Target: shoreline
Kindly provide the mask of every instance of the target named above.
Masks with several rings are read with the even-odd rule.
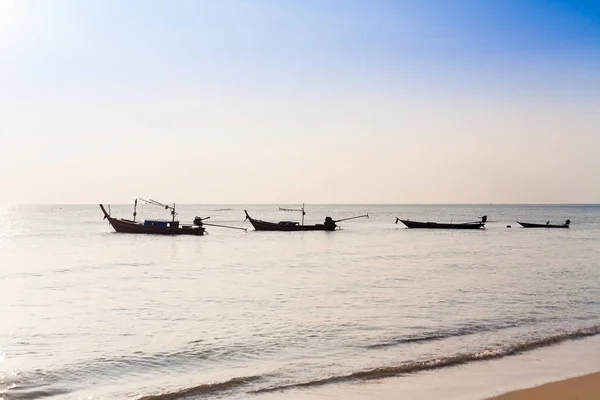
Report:
[[[309,388],[298,388],[270,393],[253,394],[249,398],[259,400],[313,400],[325,398],[333,400],[395,400],[401,397],[413,400],[437,400],[441,398],[448,400],[531,400],[535,399],[562,400],[600,400],[600,335],[598,335],[540,348],[517,355],[486,361],[479,361],[451,367],[380,379],[340,383]],[[593,397],[585,397],[576,390],[582,378],[593,379],[597,384],[595,391],[590,392]],[[551,386],[550,393],[558,392],[558,397],[548,397],[544,395],[547,385]],[[559,392],[554,385],[561,387],[568,382],[566,390]]]
[[[571,399],[584,400],[596,400],[600,399],[600,372],[597,372],[589,374],[552,382],[530,388],[517,390],[493,397],[487,400],[525,400],[534,399],[557,400]]]

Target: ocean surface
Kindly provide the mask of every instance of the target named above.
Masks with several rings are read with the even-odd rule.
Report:
[[[307,205],[306,223],[322,222],[327,215],[337,219],[368,213],[370,218],[341,222],[336,232],[256,232],[244,218],[244,209],[257,218],[268,220],[299,220],[299,214],[279,211],[279,205],[182,205],[177,208],[181,222],[191,221],[195,216],[212,217],[208,222],[249,228],[247,232],[207,226],[208,235],[165,237],[114,233],[97,205],[0,206],[0,397],[7,399],[205,399],[285,396],[301,389],[389,377],[412,376],[426,370],[428,374],[486,360],[510,358],[540,348],[600,335],[600,205]],[[394,223],[396,217],[427,221],[473,221],[487,214],[486,230],[472,231],[410,230]],[[571,229],[523,229],[515,220],[561,223],[570,218]],[[139,206],[138,217],[170,217],[164,210],[151,206]],[[131,218],[132,205],[111,205],[112,216]]]

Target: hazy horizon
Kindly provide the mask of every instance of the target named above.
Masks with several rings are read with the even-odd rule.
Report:
[[[362,204],[600,204],[600,156],[600,5],[582,1],[469,0],[306,2],[264,0],[186,1],[151,1],[0,0],[0,163],[0,204],[129,204],[139,195],[181,204]]]
[[[307,208],[311,206],[326,206],[330,205],[335,206],[392,206],[396,205],[401,206],[600,206],[600,203],[303,203]],[[113,202],[95,203],[28,203],[0,204],[0,206],[10,207],[11,206],[98,206],[99,204],[121,206],[132,205],[135,199],[129,202],[121,202],[117,203]],[[292,206],[302,207],[302,203],[242,203],[182,203],[174,202],[178,206],[194,206],[198,205],[205,206],[210,206],[214,205],[223,206]],[[172,206],[172,201],[165,201],[153,199]],[[147,206],[152,208],[152,205]]]

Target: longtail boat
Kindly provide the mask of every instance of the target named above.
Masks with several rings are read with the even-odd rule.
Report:
[[[461,223],[448,223],[426,222],[422,222],[406,220],[401,219],[397,217],[395,223],[401,222],[408,228],[433,229],[479,229],[485,226],[487,220],[487,216],[483,216],[480,221]]]
[[[338,220],[334,220],[330,217],[326,217],[323,224],[305,225],[304,220],[305,212],[303,204],[301,209],[292,209],[280,208],[280,210],[287,211],[300,211],[302,214],[302,224],[294,221],[269,222],[251,218],[246,209],[245,211],[247,221],[248,219],[256,231],[333,231],[338,228],[337,223],[343,221],[364,217],[368,218],[368,214]]]
[[[246,228],[241,228],[207,223],[203,222],[211,217],[195,217],[193,223],[189,224],[182,224],[176,219],[177,213],[175,209],[175,204],[171,205],[162,204],[154,200],[135,199],[133,215],[133,220],[112,217],[110,213],[110,205],[108,212],[103,204],[99,204],[105,218],[115,230],[120,233],[143,234],[176,235],[191,235],[200,236],[204,235],[206,231],[204,225],[235,229],[246,230]],[[147,219],[142,222],[136,221],[138,200],[147,204],[151,204],[163,207],[171,212],[171,220],[155,219]]]
[[[546,224],[530,223],[517,221],[522,227],[527,228],[569,228],[570,224],[570,219],[567,219],[564,224],[557,225],[555,224],[550,224],[550,221],[547,221]]]

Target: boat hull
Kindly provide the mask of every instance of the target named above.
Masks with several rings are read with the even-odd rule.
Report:
[[[334,231],[336,228],[336,226],[327,226],[323,224],[307,225],[296,225],[276,223],[259,220],[253,218],[249,216],[246,210],[244,210],[247,218],[250,222],[256,231],[284,231],[288,232],[299,231]]]
[[[114,218],[109,215],[102,204],[100,205],[105,217],[116,232],[120,233],[141,234],[168,235],[168,236],[177,235],[184,235],[201,236],[205,234],[205,227],[187,225],[174,227],[167,227],[149,226],[136,222],[124,219]]]
[[[561,225],[543,224],[529,223],[516,221],[523,227],[526,228],[564,228],[568,229],[570,225],[566,224]]]
[[[462,229],[460,230],[469,229],[479,229],[485,226],[484,222],[462,223],[445,223],[427,222],[423,222],[404,220],[399,219],[407,228],[418,229]]]

